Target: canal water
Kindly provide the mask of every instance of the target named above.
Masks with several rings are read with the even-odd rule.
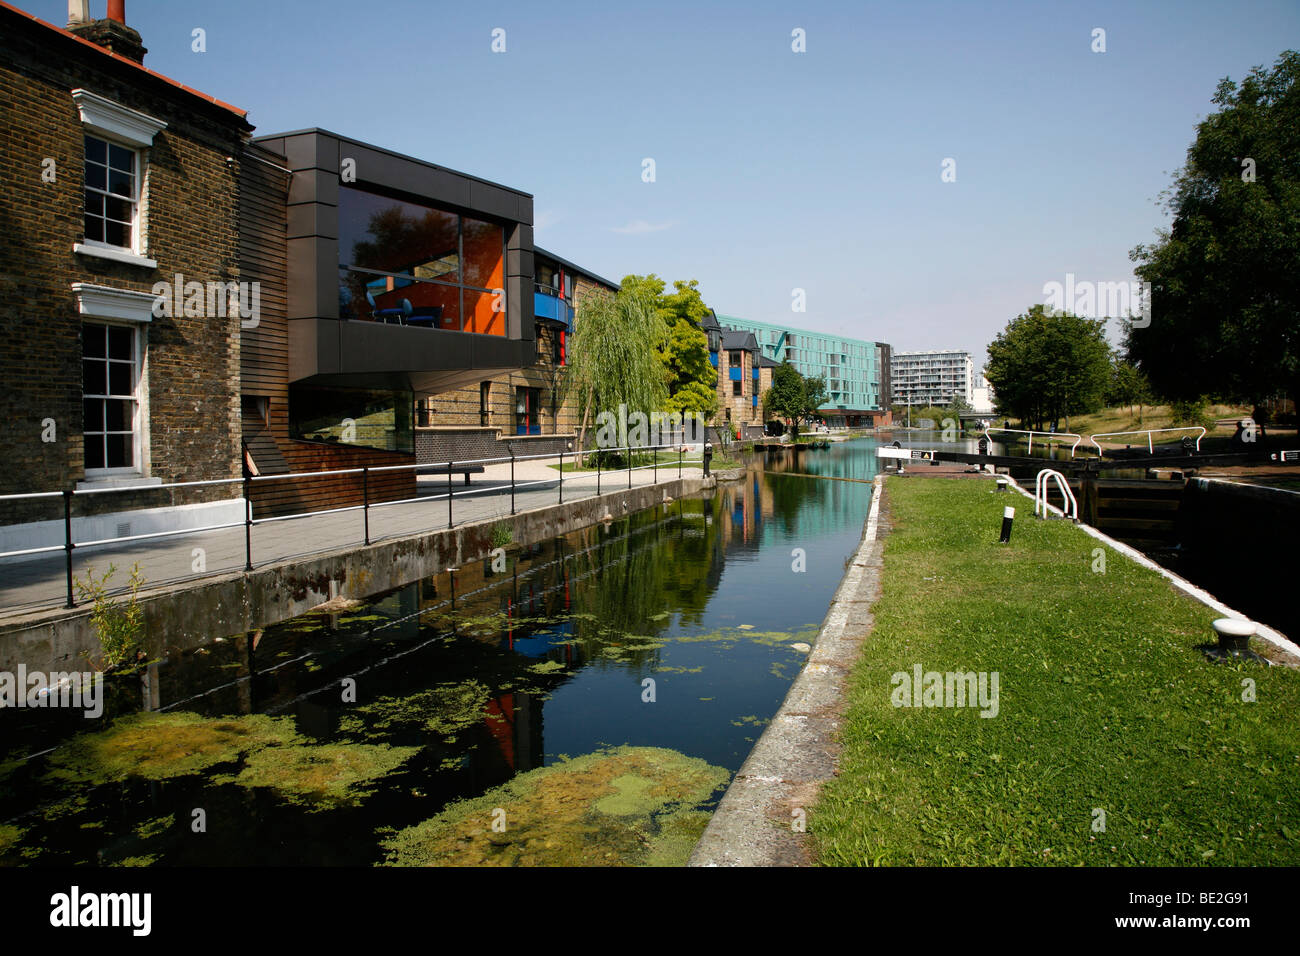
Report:
[[[811,643],[863,529],[872,486],[832,478],[870,479],[876,472],[875,440],[859,439],[793,456],[758,458],[711,496],[678,500],[612,523],[522,547],[503,541],[496,555],[367,600],[228,638],[107,681],[103,715],[93,720],[70,708],[0,710],[0,863],[15,865],[471,864],[678,864],[684,861],[726,786],[783,699]]]

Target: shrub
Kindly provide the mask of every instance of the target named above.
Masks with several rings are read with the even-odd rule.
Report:
[[[1203,396],[1194,400],[1183,400],[1171,402],[1170,409],[1172,425],[1176,427],[1202,426],[1208,429],[1213,429],[1215,422],[1215,416],[1210,412],[1207,398]]]
[[[512,543],[513,537],[513,531],[510,523],[503,521],[498,521],[492,526],[491,533],[491,542],[494,549],[504,547]]]
[[[137,599],[138,590],[146,582],[136,562],[132,567],[128,585],[129,596],[124,607],[108,595],[108,582],[117,569],[110,563],[106,572],[96,581],[92,567],[87,568],[85,581],[77,580],[76,584],[82,600],[93,602],[89,620],[100,640],[105,670],[114,670],[135,662],[140,654],[139,642],[143,634],[143,615]]]

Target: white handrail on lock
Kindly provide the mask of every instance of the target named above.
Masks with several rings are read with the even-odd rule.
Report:
[[[1028,451],[1032,452],[1033,435],[1046,436],[1049,446],[1053,439],[1073,438],[1075,442],[1071,443],[1070,454],[1073,459],[1076,449],[1082,440],[1082,436],[1076,433],[1062,432],[1048,432],[994,427],[985,429],[984,433],[986,437],[992,432],[1002,432],[1029,435]]]
[[[1045,519],[1048,515],[1047,490],[1048,480],[1054,478],[1061,490],[1064,501],[1068,508],[1061,513],[1078,521],[1078,509],[1077,500],[1064,475],[1058,471],[1050,469],[1042,469],[1036,474],[1035,507],[1034,513],[1037,517],[1040,513],[1040,506]]]
[[[1097,449],[1099,454],[1102,454],[1102,449],[1096,439],[1102,437],[1114,437],[1124,435],[1146,434],[1148,438],[1148,445],[1149,453],[1153,454],[1153,447],[1152,434],[1159,432],[1200,431],[1196,439],[1196,451],[1200,451],[1200,440],[1207,434],[1207,430],[1201,426],[1181,426],[1183,427],[1126,431],[1110,433],[1098,433],[1089,436],[1089,440]]]

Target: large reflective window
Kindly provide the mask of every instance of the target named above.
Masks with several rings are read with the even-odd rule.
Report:
[[[496,290],[504,287],[504,244],[503,231],[500,226],[462,216],[465,284],[481,289]]]
[[[339,207],[340,317],[505,336],[504,228],[500,225],[353,188],[341,187]]]
[[[289,415],[290,436],[295,439],[410,453],[414,452],[413,409],[413,392],[400,390],[393,391],[349,388],[323,388],[307,386],[290,386]]]
[[[460,316],[461,287],[414,280],[406,277],[383,275],[349,269],[339,269],[339,314],[342,319],[362,319],[456,331],[463,330]]]
[[[496,292],[489,293],[464,290],[465,314],[465,330],[481,334],[506,335],[505,323],[504,297]]]

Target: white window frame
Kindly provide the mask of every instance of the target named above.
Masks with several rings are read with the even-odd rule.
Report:
[[[143,479],[147,469],[148,416],[147,369],[147,328],[151,320],[155,297],[150,294],[85,283],[72,283],[72,289],[78,301],[78,309],[84,324],[124,327],[132,330],[134,375],[131,396],[134,402],[132,427],[133,443],[133,459],[130,467],[85,468],[86,482],[120,479]],[[85,395],[83,379],[82,396],[84,402]]]
[[[135,194],[133,201],[132,245],[128,247],[115,246],[103,241],[86,239],[73,245],[74,253],[152,268],[157,268],[157,261],[147,257],[147,223],[146,219],[148,176],[147,150],[152,147],[154,136],[168,125],[161,120],[84,89],[75,89],[70,91],[79,111],[85,135],[131,150],[135,155]]]
[[[104,250],[125,252],[137,257],[143,257],[141,205],[143,201],[143,169],[144,163],[142,151],[132,148],[90,132],[86,132],[84,137],[94,139],[104,144],[106,152],[104,167],[106,178],[105,188],[92,187],[87,179],[83,184],[84,191],[97,193],[105,197],[105,204],[109,198],[122,199],[130,202],[131,212],[129,223],[131,244],[127,246],[119,246],[104,240],[95,240],[84,236],[82,244]],[[107,186],[107,179],[111,174],[110,149],[114,145],[129,152],[133,160],[131,173],[133,182],[132,194],[128,196],[110,192]],[[108,217],[106,207],[103,220],[106,236]],[[86,212],[83,206],[83,219]],[[88,158],[84,161],[89,164]]]
[[[133,403],[131,424],[132,446],[132,460],[130,465],[124,466],[93,468],[85,467],[84,474],[87,480],[142,475],[142,392],[144,348],[142,331],[136,324],[125,322],[115,322],[100,318],[88,318],[83,324],[83,338],[85,327],[93,325],[96,329],[111,328],[125,328],[132,334],[132,379],[130,397]],[[119,400],[128,396],[120,395],[103,395],[93,397],[106,400]],[[90,433],[83,422],[83,442]],[[83,379],[82,401],[90,397],[86,392]],[[104,361],[111,368],[112,360],[106,357]],[[106,388],[108,387],[108,370],[106,366]],[[101,437],[104,432],[96,432]]]

